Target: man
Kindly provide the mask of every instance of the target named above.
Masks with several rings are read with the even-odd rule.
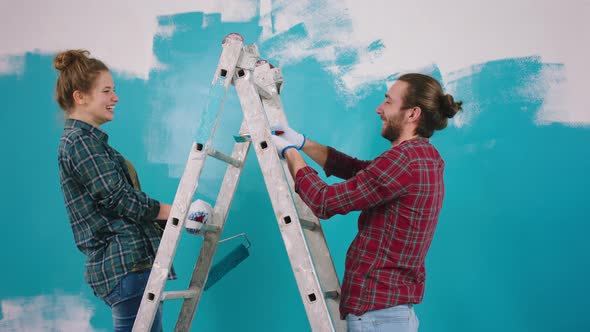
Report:
[[[381,135],[391,142],[391,148],[372,161],[362,161],[310,140],[290,128],[279,128],[285,133],[272,138],[280,155],[287,160],[291,174],[295,180],[295,190],[318,218],[327,219],[334,215],[359,210],[358,232],[347,253],[340,306],[341,319],[347,319],[348,331],[417,331],[419,323],[412,306],[422,301],[425,284],[424,260],[432,240],[442,205],[444,193],[443,172],[445,163],[429,140],[435,130],[442,130],[461,107],[462,102],[455,102],[452,96],[444,93],[439,83],[431,77],[420,74],[407,74],[400,77],[389,89],[382,104],[376,110],[382,121]],[[324,169],[327,176],[334,175],[347,181],[329,186],[307,165],[298,150],[304,152]]]

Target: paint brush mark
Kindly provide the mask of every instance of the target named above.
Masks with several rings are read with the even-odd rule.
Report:
[[[552,99],[559,100],[562,93],[560,86],[565,83],[564,66],[560,64],[550,64],[542,63],[540,57],[536,56],[502,59],[475,65],[446,75],[447,79],[446,86],[447,92],[453,94],[456,99],[463,101],[464,112],[459,114],[454,121],[458,127],[468,124],[476,119],[479,113],[491,109],[511,112],[518,111],[538,111],[542,115],[537,122],[542,123],[544,109],[550,113],[558,112]]]
[[[278,47],[282,47],[289,46],[286,44],[297,42],[310,37],[309,33],[304,23],[300,23],[293,26],[289,29],[283,33],[277,34],[265,41],[260,45],[261,51],[268,50],[268,48]]]
[[[275,35],[269,36],[266,32],[261,38],[262,52],[276,61],[280,62],[282,67],[286,64],[295,64],[309,57],[315,57],[318,61],[328,64],[332,64],[336,62],[343,51],[347,53],[344,57],[350,58],[349,36],[352,31],[352,23],[346,9],[338,1],[326,0],[324,1],[276,1],[272,3],[272,28]],[[269,30],[269,23],[265,20],[264,27],[265,31]]]
[[[382,50],[385,49],[385,45],[383,43],[381,39],[379,39],[374,41],[368,46],[367,50],[370,52],[372,52],[377,55],[380,55]]]
[[[502,59],[473,65],[447,74],[442,74],[439,67],[435,64],[411,70],[393,73],[382,79],[358,78],[366,83],[359,85],[353,90],[347,90],[347,81],[339,86],[339,94],[346,99],[347,104],[353,104],[369,94],[381,85],[389,86],[403,74],[408,71],[421,73],[432,76],[441,82],[446,92],[452,94],[456,100],[463,101],[463,111],[450,121],[455,127],[462,127],[468,125],[477,119],[481,113],[487,110],[499,108],[511,111],[523,111],[538,112],[534,121],[540,124],[551,122],[567,122],[577,118],[578,125],[583,118],[582,114],[569,115],[560,102],[564,96],[564,87],[567,82],[564,71],[565,67],[561,64],[543,63],[538,56]]]
[[[25,65],[25,56],[0,55],[0,75],[21,75],[24,73]]]

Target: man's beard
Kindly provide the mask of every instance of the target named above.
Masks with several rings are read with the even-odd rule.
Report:
[[[396,140],[400,137],[402,129],[400,118],[401,117],[397,117],[388,121],[386,126],[382,131],[382,136],[391,142],[397,141]]]

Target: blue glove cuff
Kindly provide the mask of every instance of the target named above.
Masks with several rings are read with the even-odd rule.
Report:
[[[306,136],[304,135],[302,135],[303,137],[304,138],[302,143],[300,147],[298,148],[297,149],[297,150],[301,150],[304,146],[306,142]]]
[[[293,145],[289,145],[289,146],[284,147],[281,152],[281,155],[284,160],[285,158],[285,151],[291,148],[297,149],[297,147]]]

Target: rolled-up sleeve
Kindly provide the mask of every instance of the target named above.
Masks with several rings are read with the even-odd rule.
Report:
[[[125,217],[137,222],[154,220],[159,212],[160,206],[159,202],[151,198],[146,194],[133,188],[127,181],[115,161],[111,159],[103,144],[90,136],[81,135],[75,138],[70,146],[71,150],[70,157],[71,168],[78,179],[84,186],[103,213],[120,217]]]

